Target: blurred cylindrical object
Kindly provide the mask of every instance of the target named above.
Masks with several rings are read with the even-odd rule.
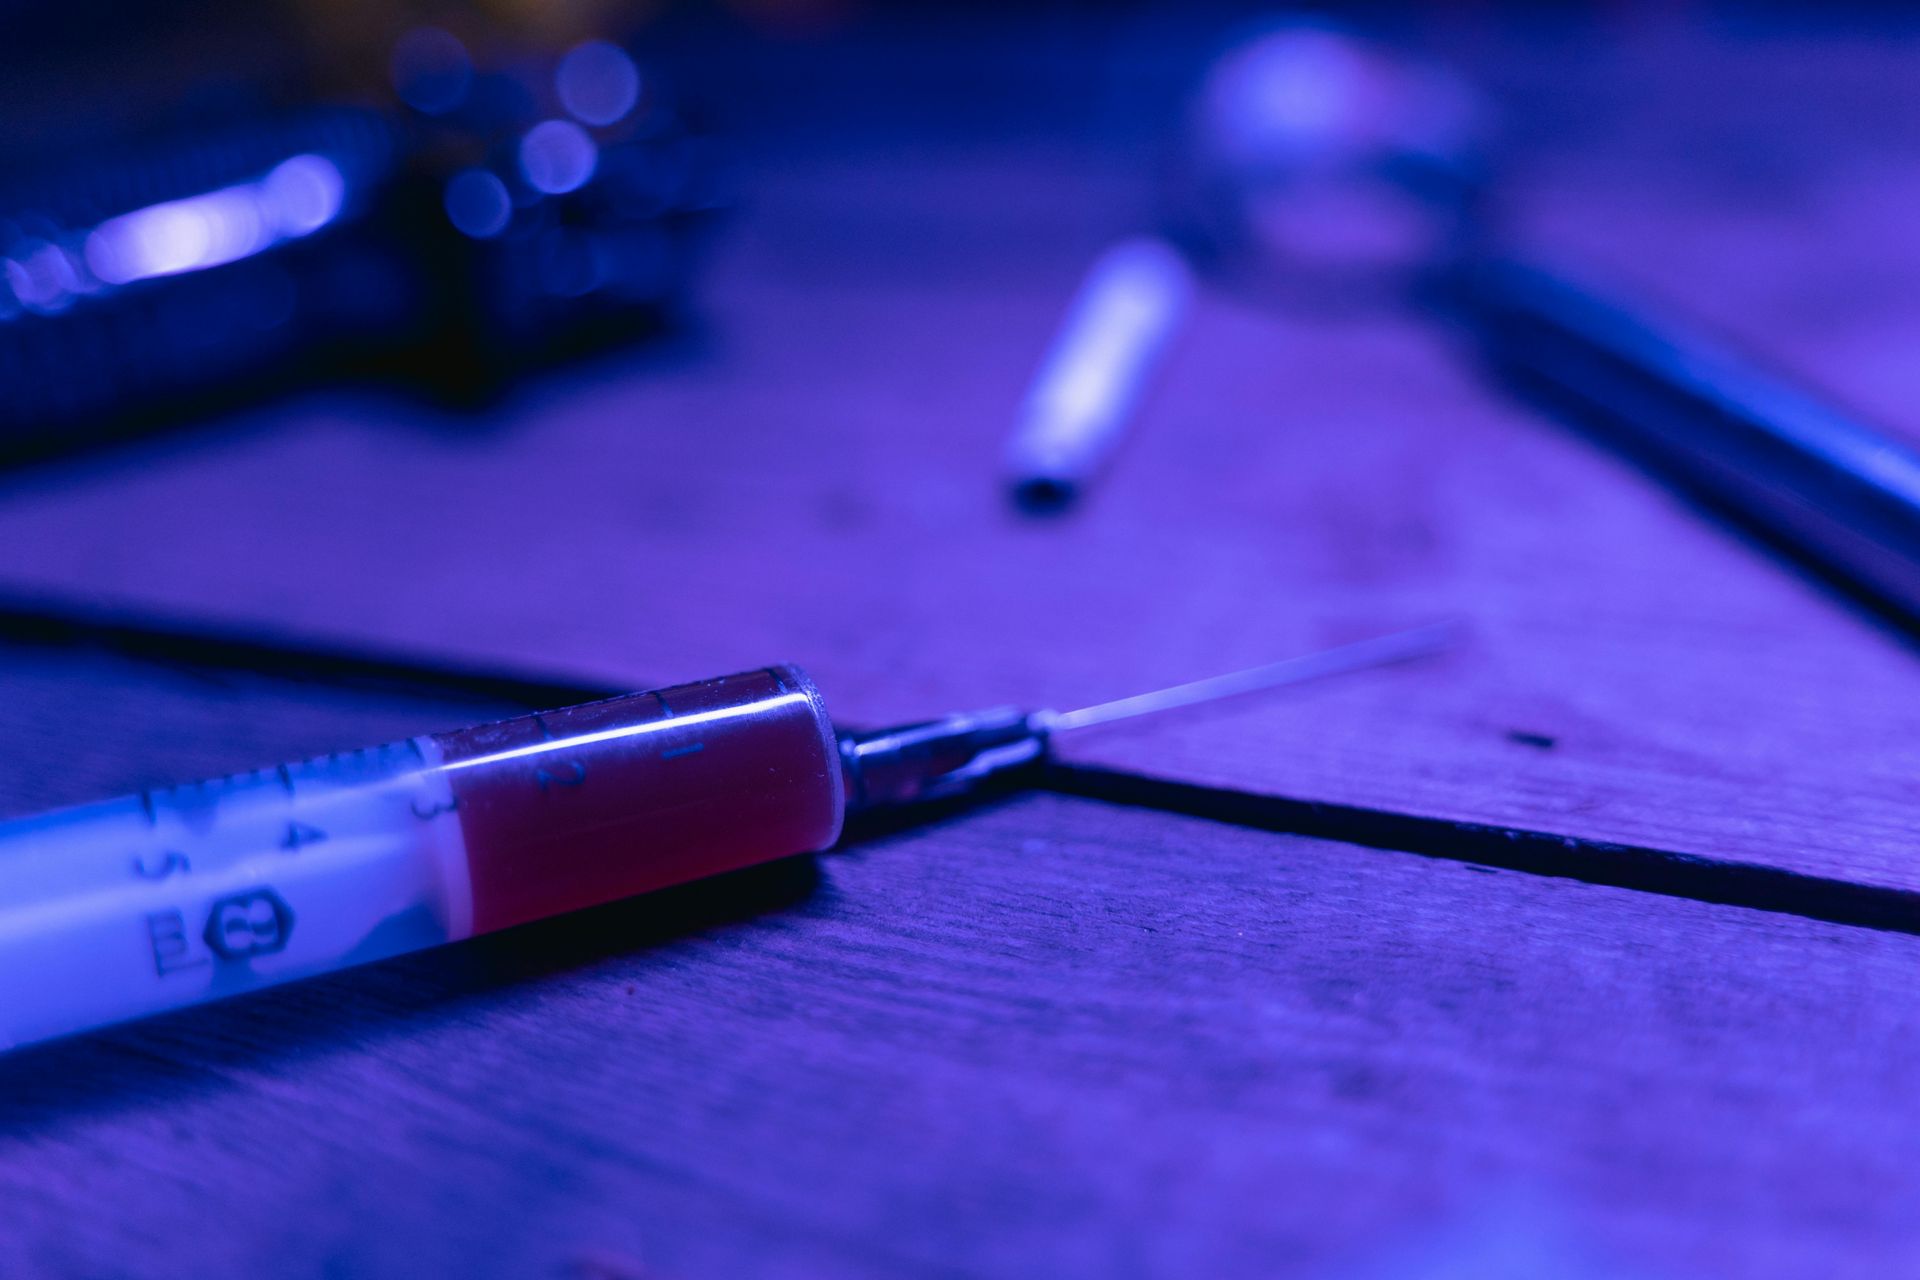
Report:
[[[1326,25],[1295,20],[1264,28],[1227,51],[1206,73],[1191,104],[1178,161],[1164,190],[1160,233],[1123,242],[1103,256],[1090,273],[1026,403],[1009,461],[1015,497],[1027,509],[1058,510],[1082,490],[1117,445],[1162,353],[1182,322],[1197,270],[1244,293],[1338,300],[1372,297],[1384,281],[1396,286],[1453,254],[1475,220],[1482,188],[1485,113],[1464,83],[1438,68],[1406,65]]]
[[[1122,439],[1125,428],[1188,307],[1193,287],[1192,273],[1181,253],[1161,238],[1147,236],[1126,240],[1103,253],[1089,272],[1025,402],[1006,460],[1015,498],[1028,509],[1049,510],[1067,505],[1093,479]]]
[[[1314,280],[1359,297],[1420,283],[1447,318],[1464,323],[1496,370],[1598,425],[1631,456],[1911,621],[1920,621],[1920,454],[1681,326],[1659,321],[1553,270],[1513,260],[1503,246],[1508,231],[1491,208],[1497,174],[1488,113],[1462,79],[1325,26],[1293,23],[1236,48],[1214,67],[1199,100],[1190,160],[1208,198],[1194,202],[1200,244],[1215,250],[1224,268]]]
[[[1488,260],[1464,264],[1451,281],[1454,297],[1493,366],[1525,388],[1549,396],[1599,426],[1626,453],[1748,523],[1913,622],[1920,622],[1920,453],[1782,380],[1703,336],[1671,323],[1657,323],[1563,277],[1524,263]]]

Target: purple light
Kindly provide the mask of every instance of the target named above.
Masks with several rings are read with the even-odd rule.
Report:
[[[640,75],[630,57],[616,45],[599,39],[578,45],[562,59],[556,70],[556,87],[560,100],[568,112],[583,123],[602,126],[613,124],[627,115],[639,100]]]
[[[106,284],[120,284],[216,267],[251,256],[284,241],[306,236],[334,221],[344,203],[345,181],[338,167],[324,157],[307,154],[293,157],[277,166],[262,179],[136,210],[103,222],[84,237],[84,257],[94,277]]]
[[[522,139],[519,150],[520,167],[528,183],[537,190],[547,194],[562,194],[576,190],[591,178],[597,165],[598,150],[594,142],[579,125],[570,121],[548,120],[534,126]]]
[[[1352,132],[1376,128],[1383,97],[1378,71],[1354,44],[1333,30],[1304,26],[1281,29],[1253,41],[1225,56],[1210,75],[1202,105],[1208,141],[1228,162],[1254,170],[1279,160],[1316,156],[1345,141]]]
[[[455,175],[448,183],[443,196],[443,204],[449,219],[458,230],[472,238],[483,239],[497,235],[508,227],[513,212],[511,198],[505,185],[497,175],[482,169],[469,169]]]
[[[295,238],[315,232],[336,218],[344,201],[345,187],[343,175],[331,161],[314,154],[302,154],[290,158],[274,168],[260,185],[260,200],[267,222],[284,238]]]

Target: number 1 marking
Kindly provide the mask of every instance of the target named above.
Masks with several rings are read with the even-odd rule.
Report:
[[[164,977],[171,973],[211,963],[207,957],[191,957],[183,915],[177,908],[148,914],[145,918],[156,975]]]

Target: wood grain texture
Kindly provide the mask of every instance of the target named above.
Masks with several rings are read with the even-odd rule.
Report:
[[[791,659],[811,668],[841,716],[868,724],[975,704],[1073,705],[1445,614],[1467,619],[1473,641],[1449,661],[1076,743],[1075,759],[1189,783],[1645,846],[1901,890],[1920,888],[1909,844],[1920,737],[1920,670],[1909,647],[1617,462],[1486,386],[1446,337],[1403,315],[1279,316],[1213,297],[1202,305],[1118,468],[1083,512],[1049,524],[1015,517],[994,475],[1013,409],[1083,264],[1147,204],[1138,130],[1109,137],[1052,63],[991,24],[961,25],[950,38],[775,50],[751,197],[715,267],[707,340],[630,365],[615,361],[545,382],[484,423],[439,421],[389,401],[339,394],[262,412],[183,452],[161,447],[14,482],[0,507],[0,573],[7,581],[648,684]],[[1530,237],[1595,258],[1644,261],[1663,287],[1910,428],[1911,315],[1888,290],[1853,290],[1872,260],[1908,261],[1904,186],[1885,182],[1895,139],[1854,119],[1915,106],[1904,64],[1805,39],[1796,130],[1776,140],[1779,104],[1699,86],[1763,84],[1779,57],[1767,48],[1674,35],[1610,60],[1558,45],[1476,44],[1470,31],[1455,42],[1520,104],[1523,223]],[[1710,98],[1709,124],[1662,145],[1671,118]],[[832,78],[885,66],[871,99]],[[1837,240],[1850,244],[1835,284],[1820,284]],[[967,66],[979,110],[954,108]]]
[[[0,1270],[9,1275],[1018,1276],[1810,1276],[1901,1273],[1920,1262],[1911,1169],[1920,1152],[1915,939],[1036,795],[806,866],[790,865],[0,1060]]]

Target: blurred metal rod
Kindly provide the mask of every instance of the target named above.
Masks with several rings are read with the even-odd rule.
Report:
[[[1068,504],[1093,480],[1121,440],[1162,356],[1184,318],[1193,289],[1192,271],[1181,252],[1159,236],[1139,236],[1122,241],[1104,252],[1089,271],[1027,397],[1005,461],[1015,499],[1028,510],[1054,511]]]
[[[1464,312],[1492,364],[1522,385],[1569,403],[1650,464],[1912,621],[1920,621],[1920,452],[1844,414],[1701,335],[1617,304],[1563,276],[1518,261],[1477,259],[1453,270],[1452,301]]]

